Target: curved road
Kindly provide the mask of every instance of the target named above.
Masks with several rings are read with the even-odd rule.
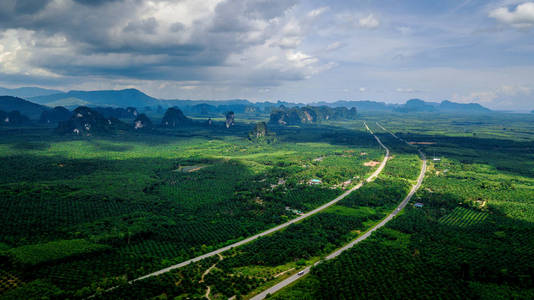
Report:
[[[348,196],[352,192],[360,188],[363,184],[361,181],[360,183],[333,200],[313,210],[287,222],[240,241],[224,247],[177,264],[168,267],[160,270],[129,281],[130,283],[166,273],[173,270],[181,268],[189,264],[221,253],[231,249],[248,243],[258,238],[275,232],[287,227],[292,224],[298,222],[311,216],[333,205]],[[386,154],[379,166],[365,181],[370,182],[372,181],[381,173],[385,166],[390,155],[390,151],[381,141],[369,128],[365,122],[364,124],[366,128],[374,137],[382,148],[386,150]],[[108,291],[112,290],[117,287],[114,287],[107,290]]]
[[[426,158],[423,152],[418,149],[422,162],[420,173],[415,184],[412,187],[409,193],[397,207],[394,211],[393,211],[384,219],[379,223],[357,238],[346,245],[330,254],[323,260],[315,263],[314,266],[323,261],[332,259],[338,256],[343,252],[353,247],[353,246],[366,239],[375,231],[382,227],[396,216],[408,203],[417,190],[420,188],[426,172]],[[269,294],[273,294],[301,278],[310,272],[311,267],[309,266],[284,280],[251,298],[251,300],[257,300],[264,299]],[[405,141],[388,131],[392,135],[396,138],[405,142]],[[387,130],[377,123],[377,125],[387,132]],[[365,125],[368,130],[374,135],[370,129]],[[377,138],[380,144],[384,147],[379,139]]]

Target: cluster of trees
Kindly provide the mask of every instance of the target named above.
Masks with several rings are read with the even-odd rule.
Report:
[[[410,299],[446,298],[463,299],[468,298],[465,287],[455,284],[455,278],[453,274],[443,272],[434,268],[427,268],[420,258],[409,249],[400,247],[388,247],[380,242],[381,241],[364,241],[359,245],[343,253],[334,260],[325,262],[312,269],[312,276],[316,278],[311,293],[314,299]]]
[[[402,200],[408,192],[410,187],[409,183],[401,179],[383,176],[370,183],[366,183],[363,187],[355,191],[341,201],[341,204],[345,206],[354,208],[363,207],[380,207],[384,206],[389,207],[394,206]]]
[[[287,229],[279,233],[269,236],[261,238],[254,242],[246,245],[237,250],[238,254],[222,261],[220,264],[221,268],[228,268],[252,265],[258,265],[275,266],[301,259],[307,259],[314,256],[318,256],[334,249],[350,238],[349,233],[353,230],[362,229],[362,223],[373,217],[372,215],[363,217],[346,216],[328,213],[322,213],[300,223],[290,225]]]
[[[94,252],[105,250],[110,248],[107,246],[93,243],[83,239],[75,239],[71,240],[60,240],[46,243],[31,245],[27,245],[9,249],[3,254],[8,256],[17,264],[19,264],[25,267],[35,266],[44,263],[48,263],[74,256],[79,256]]]

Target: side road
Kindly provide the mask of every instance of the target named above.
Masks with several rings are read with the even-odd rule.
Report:
[[[351,248],[355,245],[371,236],[373,232],[382,227],[395,217],[408,203],[417,190],[419,189],[423,181],[427,166],[425,154],[418,149],[422,162],[420,173],[416,182],[412,187],[410,191],[407,195],[394,211],[393,211],[379,223],[357,238],[341,248],[326,256],[324,260],[315,263],[314,266],[320,263],[320,262],[332,259],[338,256],[343,252]],[[269,294],[273,294],[301,278],[310,272],[312,266],[309,266],[279,283],[273,286],[251,298],[251,300],[257,300],[264,299]],[[396,138],[404,142],[407,142],[392,134],[394,133],[388,132]],[[377,123],[378,126],[387,131],[384,127]],[[384,147],[379,140],[377,141]],[[368,130],[370,129],[365,125]]]

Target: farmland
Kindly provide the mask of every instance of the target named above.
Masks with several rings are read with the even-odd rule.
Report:
[[[295,211],[308,211],[334,198],[372,172],[375,168],[364,166],[366,161],[382,159],[383,154],[373,137],[361,128],[357,131],[336,127],[320,126],[280,129],[276,144],[253,143],[245,137],[250,125],[244,124],[228,132],[208,132],[203,128],[189,128],[157,134],[122,135],[81,138],[59,136],[44,128],[26,128],[15,135],[8,131],[3,132],[1,145],[0,205],[3,215],[0,221],[3,231],[0,240],[2,247],[2,286],[7,288],[18,286],[48,290],[63,297],[83,297],[105,288],[204,253],[239,240],[296,217]],[[309,185],[310,179],[320,179],[321,185]],[[5,296],[14,295],[15,291],[8,291]]]
[[[0,238],[0,297],[11,300],[22,297],[83,298],[93,295],[98,299],[144,299],[162,297],[226,299],[232,297],[249,298],[313,264],[364,233],[393,210],[406,195],[417,177],[421,164],[415,148],[397,139],[377,125],[377,121],[398,136],[422,149],[430,160],[423,185],[402,213],[369,238],[334,259],[320,263],[293,285],[273,295],[273,299],[390,298],[486,298],[490,295],[502,298],[532,298],[534,243],[531,233],[534,215],[534,179],[532,154],[534,135],[529,133],[524,119],[507,119],[506,130],[497,130],[504,117],[487,117],[488,126],[466,125],[471,118],[431,115],[392,114],[386,115],[361,115],[362,120],[329,122],[319,125],[285,126],[275,127],[276,142],[264,143],[246,139],[252,124],[243,122],[226,131],[194,127],[146,133],[88,137],[68,137],[56,134],[45,128],[23,128],[16,135],[7,130],[2,132],[1,151],[0,201],[2,234]],[[374,181],[367,183],[333,206],[290,226],[241,246],[172,271],[132,283],[128,281],[228,245],[292,219],[333,199],[371,174],[384,156],[384,151],[364,128],[363,119],[391,151],[386,167]],[[424,123],[425,118],[434,118],[435,124]],[[423,208],[413,207],[414,202],[423,203]]]
[[[188,291],[170,291],[169,287],[174,283],[166,281],[167,277],[162,275],[135,282],[131,285],[122,285],[117,289],[100,297],[112,299],[124,295],[138,295],[139,299],[154,297],[164,292],[166,296],[174,296],[193,295],[206,284],[210,287],[211,297],[218,299],[233,297],[248,297],[288,277],[304,266],[314,263],[322,257],[355,238],[377,223],[391,211],[406,194],[411,181],[415,179],[420,163],[414,165],[414,153],[399,153],[391,160],[396,162],[386,166],[383,173],[373,182],[365,185],[332,207],[299,223],[290,225],[287,229],[259,239],[243,246],[223,253],[223,259],[215,265],[205,282],[196,284]],[[395,140],[391,142],[394,148],[400,147],[402,144]],[[182,269],[169,272],[173,274],[181,274]],[[202,293],[195,296],[201,297]],[[416,170],[406,170],[412,168]],[[246,279],[248,283],[242,281]]]
[[[437,221],[440,223],[446,225],[454,225],[462,227],[466,227],[468,226],[475,225],[483,223],[488,216],[488,214],[474,210],[460,207],[456,207],[449,215],[444,216]]]
[[[368,239],[333,260],[320,264],[312,269],[311,275],[275,295],[273,299],[339,299],[362,298],[372,299],[395,298],[426,299],[432,298],[517,299],[529,299],[533,297],[534,242],[532,238],[534,199],[534,170],[532,165],[533,133],[524,129],[529,127],[520,116],[517,121],[506,119],[506,130],[502,127],[503,116],[489,116],[475,126],[466,125],[471,118],[432,115],[435,121],[431,126],[424,125],[425,115],[403,120],[392,115],[387,121],[379,121],[386,127],[407,141],[424,142],[419,144],[432,159],[423,185],[413,201],[423,203],[422,209],[408,205],[405,212]],[[455,124],[462,124],[460,132]],[[371,114],[368,119],[376,119]]]

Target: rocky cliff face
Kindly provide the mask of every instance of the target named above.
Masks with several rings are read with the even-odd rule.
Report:
[[[132,107],[123,108],[103,107],[96,107],[92,110],[96,111],[102,115],[107,118],[111,118],[111,117],[119,119],[134,119],[138,116],[138,112],[136,108]]]
[[[274,133],[268,132],[267,128],[267,124],[264,122],[259,122],[254,125],[253,131],[252,129],[251,133],[250,131],[248,136],[249,140],[257,142],[265,142],[270,143],[275,141],[276,137]]]
[[[226,128],[230,128],[229,127],[234,125],[235,117],[235,115],[233,111],[230,111],[225,114],[226,118]]]
[[[151,120],[144,114],[139,114],[136,118],[133,123],[134,125],[134,129],[137,130],[144,130],[151,129],[153,128],[153,124]]]
[[[115,129],[126,128],[125,124],[114,118],[106,118],[99,113],[87,107],[81,106],[74,110],[71,117],[66,121],[60,122],[57,128],[58,132],[62,133],[87,136],[101,134],[110,133]]]
[[[350,109],[343,107],[332,108],[325,106],[310,106],[286,108],[282,106],[280,108],[272,111],[269,123],[283,125],[293,125],[317,123],[328,120],[347,120],[356,119],[357,115],[357,111],[354,107]]]
[[[260,122],[256,123],[254,128],[253,131],[253,135],[257,138],[265,137],[267,134],[267,126],[265,122]]]
[[[181,126],[182,125],[187,125],[192,123],[191,119],[186,117],[180,109],[175,107],[170,107],[172,108],[167,109],[161,123],[162,127],[169,128],[176,128]]]

